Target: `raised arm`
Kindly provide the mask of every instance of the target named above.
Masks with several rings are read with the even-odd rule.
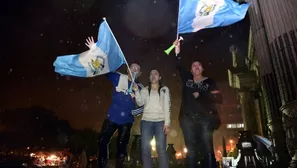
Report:
[[[180,56],[178,56],[174,55],[175,59],[175,65],[176,67],[179,72],[181,78],[183,82],[187,82],[185,81],[188,80],[191,75],[191,73],[182,65],[182,61]],[[174,43],[176,46],[175,52],[178,54],[179,54],[180,43],[179,41],[175,41]]]

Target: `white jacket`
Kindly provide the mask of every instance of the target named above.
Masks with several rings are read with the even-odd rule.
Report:
[[[155,102],[159,102],[159,104],[153,104],[149,103],[151,98],[150,94],[152,94],[153,91],[151,89],[151,93],[149,94],[148,90],[148,86],[140,90],[142,91],[139,91],[135,92],[135,99],[138,106],[142,106],[144,105],[143,119],[151,121],[165,121],[165,125],[170,125],[170,119],[171,105],[170,92],[168,88],[169,87],[163,86],[160,90],[159,100]],[[155,107],[161,107],[161,111],[150,111]],[[148,107],[150,106],[155,106],[153,107]]]

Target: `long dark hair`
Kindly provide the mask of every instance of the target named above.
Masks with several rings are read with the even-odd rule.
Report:
[[[155,69],[151,69],[148,76],[150,77],[150,73],[154,70],[156,70],[159,74],[159,75],[161,78],[161,80],[160,78],[158,85],[159,83],[158,93],[160,96],[160,91],[163,86],[162,84],[162,76],[159,70]],[[151,85],[150,78],[148,84],[148,90],[150,96],[151,89]]]

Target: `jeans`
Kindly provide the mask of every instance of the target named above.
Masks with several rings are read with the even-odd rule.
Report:
[[[156,141],[157,155],[158,153],[159,168],[168,168],[168,155],[166,149],[167,146],[166,141],[166,136],[163,130],[164,126],[164,121],[159,122],[155,122],[147,121],[142,120],[141,123],[140,127],[141,131],[141,150],[142,156],[143,168],[152,168],[152,163],[151,152],[152,148],[150,143],[153,138],[154,135],[155,137]]]
[[[98,168],[108,168],[108,153],[109,143],[111,138],[117,129],[118,130],[117,145],[116,166],[116,168],[121,168],[123,167],[123,163],[127,154],[127,146],[129,142],[130,136],[130,131],[133,123],[129,123],[121,125],[114,123],[107,119],[105,119],[101,129],[101,131],[99,134],[99,149],[98,164]]]
[[[184,137],[185,144],[188,151],[187,154],[186,158],[187,166],[189,168],[197,168],[198,156],[199,151],[202,155],[202,166],[200,167],[207,168],[215,168],[218,166],[217,165],[214,153],[213,144],[213,131],[212,127],[210,127],[208,123],[201,122],[192,120],[187,116],[181,116],[179,120],[180,124]]]

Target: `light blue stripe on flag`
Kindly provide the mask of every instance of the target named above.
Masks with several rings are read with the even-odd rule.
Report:
[[[91,77],[101,75],[109,72],[114,71],[120,67],[121,65],[125,63],[125,59],[123,54],[105,19],[100,25],[99,30],[98,36],[98,40],[95,47],[94,45],[91,49],[80,54],[76,54],[57,57],[54,63],[55,71],[56,72],[62,75],[74,76],[81,77]]]
[[[251,3],[245,4],[240,5],[232,0],[180,0],[179,14],[178,23],[178,33],[180,34],[185,33],[196,32],[202,29],[209,28],[217,27],[226,26],[236,23],[244,18]]]

